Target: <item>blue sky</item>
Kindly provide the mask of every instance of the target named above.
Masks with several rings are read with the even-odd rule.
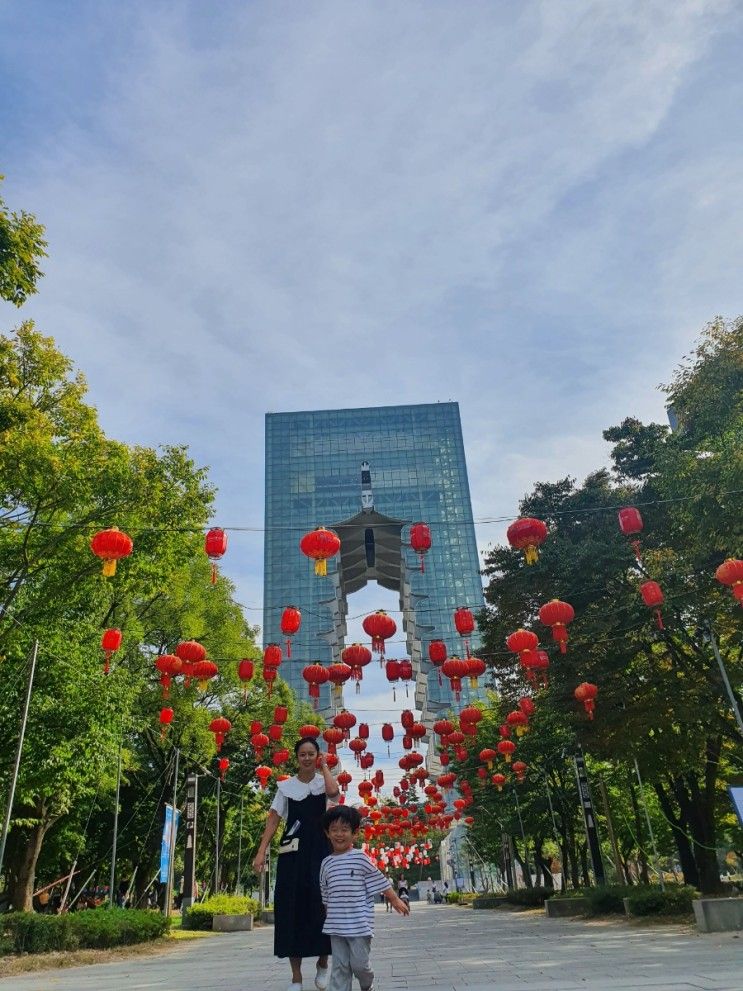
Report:
[[[40,294],[19,312],[2,307],[3,329],[31,316],[82,367],[107,432],[133,444],[187,443],[219,487],[218,522],[262,526],[264,412],[456,399],[461,405],[475,517],[509,515],[535,481],[588,473],[607,458],[600,430],[627,415],[663,419],[662,396],[657,390],[708,319],[741,313],[743,82],[740,73],[743,6],[727,0],[571,0],[281,3],[38,2],[0,3],[0,168],[9,205],[35,212],[47,226],[51,250]],[[247,606],[261,606],[262,537],[258,534],[234,535],[224,566]],[[484,527],[478,533],[483,547],[502,530]]]

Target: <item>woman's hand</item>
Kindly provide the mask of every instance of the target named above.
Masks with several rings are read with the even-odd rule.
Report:
[[[320,751],[316,759],[316,766],[318,770],[322,772],[327,769],[326,760],[326,754],[322,751]]]
[[[266,857],[265,850],[259,849],[253,861],[253,869],[257,874],[261,874],[265,868],[265,861]]]

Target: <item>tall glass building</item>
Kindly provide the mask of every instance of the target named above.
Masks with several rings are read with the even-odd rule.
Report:
[[[453,612],[462,605],[476,612],[484,606],[458,403],[450,403],[267,414],[266,419],[265,544],[263,642],[282,642],[280,621],[283,608],[292,604],[302,610],[302,627],[295,639],[291,661],[285,660],[279,673],[300,696],[308,697],[301,667],[313,661],[327,664],[339,660],[347,639],[348,596],[372,580],[399,593],[400,611],[393,616],[415,671],[415,700],[426,721],[452,702],[447,680],[440,686],[438,672],[428,663],[428,643],[435,638],[445,640],[449,654],[464,654],[463,644],[453,625]],[[342,540],[342,552],[328,563],[328,577],[316,578],[311,562],[298,550],[301,535],[320,525],[334,529]],[[421,574],[418,558],[409,547],[409,526],[421,520],[429,525],[433,542]],[[322,707],[329,705],[328,686],[323,686]]]

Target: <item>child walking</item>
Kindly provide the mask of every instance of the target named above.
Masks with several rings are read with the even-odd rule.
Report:
[[[326,908],[326,917],[322,932],[330,936],[332,952],[332,970],[328,991],[351,991],[353,974],[359,981],[361,991],[373,991],[374,974],[370,966],[371,941],[374,933],[374,898],[381,893],[398,913],[408,916],[409,908],[394,892],[391,882],[376,868],[362,851],[353,847],[361,824],[361,816],[357,809],[340,804],[328,810],[323,817],[322,824],[334,851],[322,861],[320,872],[321,896]]]

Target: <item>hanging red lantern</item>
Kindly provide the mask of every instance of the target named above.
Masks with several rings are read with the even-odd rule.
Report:
[[[112,577],[115,573],[118,560],[131,555],[133,548],[133,541],[127,534],[115,527],[96,533],[90,541],[90,546],[92,553],[103,561],[102,573],[104,577]]]
[[[469,724],[476,727],[483,717],[482,711],[474,706],[467,706],[460,711],[460,724]]]
[[[716,579],[721,583],[730,587],[735,599],[743,606],[743,560],[730,558],[719,565],[715,572]]]
[[[479,759],[486,765],[488,770],[492,770],[494,760],[497,758],[497,751],[491,748],[485,748],[479,752]]]
[[[496,748],[499,754],[501,754],[507,763],[511,763],[512,755],[516,749],[516,745],[512,740],[504,739],[499,741]]]
[[[537,635],[530,631],[523,629],[518,629],[506,638],[506,644],[509,650],[515,653],[520,654],[527,650],[534,650],[538,647],[539,641]]]
[[[529,766],[523,761],[513,761],[512,768],[516,775],[518,783],[523,783],[525,779],[525,774]]]
[[[351,677],[356,683],[356,694],[360,693],[360,682],[363,678],[363,667],[370,663],[372,656],[371,651],[365,646],[358,643],[354,643],[342,651],[341,657],[344,664],[348,665],[351,669]]]
[[[413,739],[410,733],[406,732],[403,736],[402,740],[403,748],[406,750],[412,750],[413,746]]]
[[[382,739],[388,744],[387,748],[388,758],[390,755],[389,743],[393,741],[394,737],[394,729],[391,723],[383,723],[381,730]]]
[[[164,740],[169,726],[172,723],[174,715],[174,710],[169,707],[164,707],[160,709],[159,720],[161,727],[161,740]]]
[[[337,555],[341,546],[340,540],[335,533],[321,526],[303,536],[300,542],[300,549],[303,554],[315,561],[314,567],[315,575],[323,577],[327,575],[327,560]]]
[[[408,686],[413,676],[412,662],[408,659],[401,659],[399,662],[399,675],[400,679],[404,684],[406,697],[409,697]]]
[[[333,769],[338,765],[339,761],[337,754],[328,752],[325,758],[325,762],[328,768]]]
[[[342,745],[344,738],[344,733],[338,726],[332,726],[323,731],[322,736],[328,747],[328,754],[335,754],[337,746]]]
[[[530,697],[526,696],[519,699],[519,707],[521,710],[527,717],[531,717],[536,712],[536,707],[533,701]]]
[[[293,606],[288,606],[283,610],[280,623],[281,632],[287,638],[286,642],[287,658],[291,658],[291,641],[289,638],[294,635],[299,631],[301,624],[301,613],[299,609]]]
[[[618,515],[619,524],[621,532],[626,536],[633,536],[643,531],[644,525],[640,511],[634,507],[626,507],[619,510]],[[639,563],[641,560],[641,546],[639,538],[631,541],[632,548]]]
[[[467,660],[467,675],[471,689],[476,691],[478,688],[478,678],[482,676],[487,669],[485,663],[479,658],[470,656]]]
[[[165,654],[157,658],[155,662],[155,667],[160,673],[160,683],[163,689],[162,698],[168,698],[172,679],[180,673],[183,665],[181,659],[175,655]]]
[[[646,581],[640,587],[640,592],[644,603],[647,607],[655,610],[655,614],[657,625],[660,630],[664,629],[661,611],[659,607],[664,603],[664,596],[660,585],[654,581]]]
[[[384,785],[384,775],[382,770],[378,769],[375,773],[373,778],[374,790],[378,793]]]
[[[183,671],[187,676],[186,681],[187,685],[193,675],[192,667],[193,665],[206,659],[206,650],[199,642],[192,640],[180,642],[175,649],[175,654],[180,658],[184,665]],[[191,666],[187,671],[186,664]]]
[[[254,734],[262,732],[262,723],[257,720],[252,720],[250,726],[250,731],[251,735]]]
[[[360,766],[364,771],[369,770],[373,766],[374,762],[374,755],[371,753],[365,753],[360,756],[359,761]]]
[[[352,775],[348,771],[342,770],[337,776],[336,780],[339,785],[344,793],[348,792],[347,791],[348,786],[352,781]]]
[[[465,657],[469,657],[470,653],[469,638],[475,628],[475,622],[474,617],[471,611],[464,607],[458,607],[454,613],[454,622],[458,633],[464,639],[465,653]]]
[[[225,777],[230,765],[229,759],[225,757],[221,757],[218,762],[218,766],[221,783],[225,781]]]
[[[361,722],[358,727],[357,735],[362,739],[368,740],[369,738],[370,732],[368,724]]]
[[[265,765],[259,765],[255,770],[255,775],[259,782],[261,790],[265,790],[273,772],[271,768]]]
[[[501,773],[494,773],[491,778],[492,783],[496,786],[497,790],[500,792],[507,781],[506,776]]]
[[[101,648],[104,652],[104,674],[109,674],[110,668],[110,659],[113,654],[120,649],[122,641],[122,633],[120,629],[116,628],[105,629],[101,638]]]
[[[212,528],[206,533],[205,538],[204,549],[207,556],[211,562],[211,585],[216,584],[217,576],[217,562],[225,555],[227,548],[227,534],[222,528]]]
[[[247,658],[243,658],[238,665],[238,677],[244,687],[243,696],[244,701],[247,702],[248,696],[248,690],[247,686],[254,676],[254,665],[253,661]]]
[[[523,550],[525,559],[527,565],[532,565],[537,562],[539,555],[538,549],[545,540],[549,531],[543,521],[530,517],[526,517],[517,520],[509,526],[506,535],[511,547],[517,550]]]
[[[506,721],[508,725],[515,729],[516,735],[520,737],[528,731],[528,717],[520,708],[509,713],[506,718]]]
[[[591,720],[594,718],[595,700],[598,694],[598,688],[595,684],[584,682],[579,685],[575,690],[574,694],[575,698],[583,704],[585,712]]]
[[[419,522],[412,525],[410,529],[410,545],[414,552],[419,555],[420,563],[420,572],[424,573],[424,555],[431,549],[431,537],[430,530],[427,524]]]
[[[282,705],[277,705],[274,709],[273,722],[279,725],[283,725],[286,721],[288,717],[288,708]]]
[[[409,734],[416,742],[421,740],[428,734],[425,725],[420,722],[416,722],[409,728]]]
[[[330,664],[328,668],[328,680],[333,684],[333,694],[335,705],[339,704],[342,698],[343,686],[349,679],[352,675],[352,671],[351,667],[344,663]]]
[[[393,687],[393,700],[396,700],[395,683],[400,679],[400,663],[396,660],[388,660],[385,664],[385,671],[387,680]]]
[[[549,656],[546,651],[527,650],[520,653],[520,663],[526,673],[527,680],[536,688],[547,686],[548,680],[547,672],[550,665]]]
[[[372,795],[373,790],[373,786],[372,782],[366,780],[359,782],[358,788],[358,792],[366,805],[370,805],[369,800]]]
[[[430,642],[428,650],[429,660],[438,668],[438,677],[439,685],[442,685],[441,671],[440,668],[447,659],[447,651],[446,644],[440,640]]]
[[[272,694],[273,686],[278,676],[278,669],[274,667],[266,667],[264,666],[262,674],[264,682],[268,687],[268,697],[270,698]]]
[[[511,734],[511,728],[506,722],[499,727],[499,733],[502,739],[506,739],[510,738]]]
[[[444,746],[443,742],[455,729],[454,725],[447,719],[442,719],[434,722],[433,727],[433,732],[441,738],[440,742]]]
[[[461,679],[467,675],[467,661],[454,656],[446,660],[442,666],[442,673],[449,679],[451,689],[458,703],[461,697]]]
[[[380,659],[384,656],[385,650],[385,641],[394,635],[397,630],[397,623],[384,610],[379,610],[364,619],[362,625],[363,629],[372,639],[372,651],[379,653]]]
[[[263,750],[269,746],[270,740],[266,734],[260,731],[259,731],[251,735],[251,744],[254,749],[257,761],[263,760],[262,759]]]
[[[320,686],[328,681],[329,677],[328,671],[322,664],[314,663],[304,667],[302,671],[302,675],[304,679],[309,685],[309,695],[313,702],[314,709],[318,708],[318,702],[320,695]]]
[[[218,753],[220,751],[226,734],[231,730],[232,726],[231,722],[226,718],[221,716],[215,718],[210,722],[209,729],[215,736],[215,741]]]
[[[349,747],[354,754],[356,762],[358,765],[359,763],[360,756],[367,747],[366,741],[359,737],[357,737],[349,741]]]
[[[276,750],[273,755],[272,760],[275,767],[278,767],[290,760],[291,756],[290,751],[284,747]]]
[[[312,724],[304,724],[299,728],[298,733],[300,739],[310,738],[311,739],[317,739],[321,732],[320,728]]]
[[[415,718],[413,712],[408,709],[403,709],[400,714],[400,719],[401,725],[405,730],[409,730],[415,722]]]
[[[264,667],[271,667],[278,668],[282,661],[282,655],[281,648],[278,644],[270,643],[264,648],[263,661]]]
[[[567,653],[566,643],[568,639],[567,625],[573,621],[575,615],[573,607],[568,603],[554,598],[539,609],[539,619],[543,624],[552,628],[553,640],[558,643],[561,653]]]
[[[269,739],[273,742],[278,742],[281,740],[283,733],[283,726],[275,723],[269,727],[268,732]]]
[[[354,714],[346,710],[343,710],[334,716],[333,720],[333,724],[342,730],[346,740],[348,740],[350,736],[350,731],[356,724],[357,720]]]
[[[193,665],[191,671],[193,677],[197,679],[200,691],[203,693],[207,690],[209,681],[218,675],[218,667],[214,662],[207,660],[203,660]]]

